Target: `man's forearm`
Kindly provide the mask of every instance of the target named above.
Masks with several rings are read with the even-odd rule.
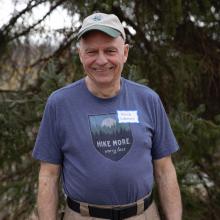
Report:
[[[159,182],[158,187],[159,192],[160,200],[166,219],[167,220],[181,220],[182,218],[182,206],[180,193],[179,188],[177,182],[175,184],[174,181],[171,183],[169,183],[170,179],[170,176],[169,178],[163,177],[163,180],[161,181],[157,181]]]
[[[41,175],[40,173],[39,178],[38,197],[37,201],[38,211],[39,220],[57,220],[57,216],[58,198],[58,186],[59,178],[55,176],[51,176]]]
[[[182,218],[182,208],[181,197],[179,187],[177,180],[176,173],[175,169],[173,165],[169,166],[169,169],[166,170],[166,167],[164,170],[157,172],[156,176],[156,181],[159,193],[160,200],[163,211],[165,215],[166,220],[181,220]]]

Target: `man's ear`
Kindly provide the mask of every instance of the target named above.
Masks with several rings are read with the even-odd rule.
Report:
[[[129,46],[130,45],[126,44],[124,46],[124,64],[127,60],[129,51]]]
[[[78,54],[81,62],[82,64],[82,53],[79,46],[78,45],[77,50]]]

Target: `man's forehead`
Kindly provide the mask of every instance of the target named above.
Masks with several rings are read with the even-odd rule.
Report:
[[[88,51],[105,51],[112,50],[123,51],[123,47],[124,49],[123,45],[119,45],[121,46],[114,44],[107,44],[101,45],[97,44],[95,45],[81,44],[79,48],[83,51],[87,52]]]
[[[80,48],[84,48],[82,49],[86,51],[89,50],[105,50],[115,48],[117,49],[121,47],[117,44],[113,43],[109,43],[101,44],[98,42],[97,42],[93,44],[81,43]]]

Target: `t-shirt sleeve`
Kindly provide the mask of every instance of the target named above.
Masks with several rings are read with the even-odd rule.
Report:
[[[60,147],[58,143],[57,122],[56,117],[56,110],[54,101],[50,96],[45,107],[44,113],[43,116],[38,133],[34,148],[32,154],[32,155],[35,159],[51,163],[57,164],[61,164],[62,162],[62,153],[60,149]]]
[[[163,157],[167,156],[175,152],[179,149],[176,139],[174,135],[171,127],[166,113],[162,103],[159,97],[159,96],[155,99],[154,108],[154,127],[155,127],[153,136],[152,157],[154,159],[159,159]]]

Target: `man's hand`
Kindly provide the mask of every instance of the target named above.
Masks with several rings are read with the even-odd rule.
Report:
[[[175,169],[170,156],[161,159],[155,160],[154,161],[154,166],[155,178],[159,193],[160,200],[166,219],[167,220],[181,220],[182,218],[182,208],[181,197]]]
[[[60,165],[57,165],[44,162],[41,162],[41,165],[39,175],[39,179],[38,196],[37,200],[38,212],[39,220],[56,220],[57,218],[58,197],[58,189],[60,173]]]

